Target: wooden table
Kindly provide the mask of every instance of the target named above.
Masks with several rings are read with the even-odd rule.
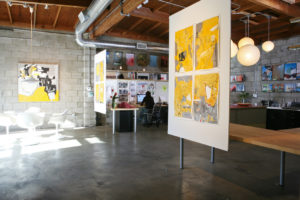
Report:
[[[137,110],[139,110],[139,108],[111,108],[112,113],[113,111],[112,121],[113,119],[112,127],[112,131],[114,135],[115,133],[115,111],[133,111],[134,113],[134,132],[136,133],[137,116]]]
[[[300,128],[280,130],[278,131],[242,125],[230,123],[230,127],[229,131],[230,135],[230,139],[236,140],[242,142],[255,145],[281,151],[280,168],[280,185],[283,186],[284,184],[285,159],[285,152],[291,153],[293,154],[300,155]]]

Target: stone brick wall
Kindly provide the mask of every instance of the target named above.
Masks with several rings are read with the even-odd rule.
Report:
[[[273,51],[266,53],[259,47],[261,53],[261,57],[259,61],[256,65],[248,67],[243,66],[239,64],[236,57],[231,59],[231,75],[243,74],[246,76],[245,87],[245,91],[253,95],[253,93],[257,93],[257,98],[253,97],[250,99],[252,103],[259,103],[263,100],[272,100],[282,104],[283,100],[286,103],[294,101],[300,101],[300,93],[276,93],[274,92],[270,93],[262,92],[262,84],[291,83],[296,83],[300,81],[262,81],[261,76],[261,70],[263,65],[283,64],[290,62],[300,62],[300,50],[289,51],[287,48],[293,45],[300,44],[300,36],[298,36],[283,40],[278,40],[274,41],[275,47]],[[239,102],[239,97],[238,99],[239,92],[231,92],[231,103]]]
[[[0,82],[0,113],[4,111],[13,110],[17,112],[21,112],[32,106],[39,107],[48,114],[61,112],[68,108],[70,113],[76,113],[77,123],[78,126],[95,124],[94,123],[85,121],[93,119],[89,116],[94,114],[91,111],[90,99],[85,98],[85,88],[87,80],[86,68],[87,64],[83,62],[85,57],[83,48],[76,44],[74,35],[40,32],[33,32],[32,51],[32,61],[35,63],[57,63],[59,66],[59,84],[60,96],[58,102],[32,102],[28,103],[18,102],[18,86],[17,82],[18,70],[18,62],[26,62],[31,63],[31,59],[30,46],[31,42],[30,37],[30,31],[22,30],[0,30],[0,67],[1,71]]]

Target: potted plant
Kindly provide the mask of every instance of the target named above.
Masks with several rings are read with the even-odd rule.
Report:
[[[115,108],[116,106],[116,99],[120,98],[118,97],[116,91],[112,97],[111,96],[112,100],[112,108]]]
[[[250,94],[246,92],[242,92],[239,94],[240,102],[242,103],[246,103],[248,98],[250,97]]]

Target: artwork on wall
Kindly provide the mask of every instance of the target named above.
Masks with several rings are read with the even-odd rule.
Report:
[[[179,77],[175,77],[175,91],[174,96],[175,94],[174,101],[174,115],[177,117],[187,118],[192,119],[192,76],[181,76]]]
[[[129,86],[129,97],[130,97],[129,101],[131,102],[135,102],[136,98],[136,81],[130,81]]]
[[[296,92],[300,92],[300,83],[296,83]]]
[[[107,65],[109,63],[110,55],[110,51],[107,51],[106,53],[106,57]]]
[[[219,17],[217,16],[212,18],[211,18],[204,21],[200,23],[196,24],[196,29],[195,50],[196,55],[195,62],[195,66],[196,70],[213,68],[218,66],[218,59],[219,31]]]
[[[200,122],[205,122],[212,123],[216,124],[218,121],[218,105],[219,83],[219,74],[217,73],[213,73],[211,74],[195,75],[194,90],[193,104],[194,112],[194,120]]]
[[[175,71],[178,72],[185,72],[192,71],[193,69],[193,26],[191,26],[184,29],[180,30],[175,33]]]
[[[272,92],[273,86],[273,84],[262,84],[262,92]]]
[[[130,53],[126,53],[126,65],[131,67],[134,66],[135,62],[134,64],[134,54]]]
[[[273,84],[273,86],[272,91],[275,92],[284,92],[284,84],[282,83],[278,83],[280,84]]]
[[[138,54],[137,57],[137,62],[138,66],[144,67],[148,65],[148,59],[147,54]]]
[[[153,82],[149,82],[147,88],[147,92],[148,90],[151,94],[151,96],[155,96],[155,83]]]
[[[286,65],[285,63],[284,76],[284,80],[296,80],[297,70],[297,63],[287,63]]]
[[[118,93],[119,97],[118,101],[121,102],[128,102],[129,98],[128,99],[129,91],[129,85],[128,81],[120,81],[119,79],[118,84]]]
[[[122,62],[123,52],[114,52],[114,54],[113,65],[118,66],[122,65]]]
[[[155,102],[168,102],[168,82],[156,82],[156,86],[155,95]]]
[[[18,80],[18,96],[19,102],[45,102],[57,101],[59,100],[58,73],[58,64],[39,64],[19,63],[18,66],[19,71]]]
[[[297,80],[300,80],[300,62],[298,62],[297,65],[297,77],[296,75]]]
[[[273,65],[273,70],[272,75],[273,73],[273,78],[271,79],[276,80],[283,80],[284,78],[284,64],[280,64],[282,65]]]
[[[163,68],[168,68],[168,56],[161,56],[161,63],[160,67]]]
[[[136,92],[137,90],[137,94],[145,94],[147,92],[148,84],[147,82],[138,82],[136,88],[137,86]]]
[[[103,50],[95,55],[94,62],[94,72],[95,70],[94,77],[94,111],[106,114],[106,62],[107,54],[106,50]]]
[[[273,67],[271,66],[263,66],[262,69],[262,80],[264,81],[268,80],[272,80],[272,73]]]
[[[292,83],[286,83],[284,86],[284,92],[295,92],[296,90],[296,84]]]
[[[243,82],[245,79],[245,75],[241,74],[242,75],[231,75],[230,77],[230,81],[233,82]]]
[[[230,91],[233,92],[241,92],[245,91],[245,87],[244,84],[231,84],[230,87]]]
[[[150,66],[153,67],[158,67],[158,62],[157,64],[158,58],[158,56],[154,55],[150,55]]]

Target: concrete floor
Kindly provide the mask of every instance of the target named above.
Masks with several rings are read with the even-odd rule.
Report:
[[[279,152],[237,142],[231,142],[229,152],[216,150],[216,164],[210,164],[209,160],[210,156],[209,147],[191,142],[185,141],[185,170],[179,170],[179,138],[167,135],[166,127],[159,129],[155,127],[138,127],[138,134],[124,133],[111,134],[111,127],[97,127],[78,130],[67,130],[61,133],[67,136],[58,140],[44,131],[38,133],[43,135],[32,137],[27,133],[13,134],[8,138],[2,135],[0,139],[0,200],[32,199],[51,200],[68,199],[72,200],[99,199],[103,200],[120,199],[140,200],[144,199],[167,200],[219,199],[223,200],[238,199],[246,200],[267,199],[282,199],[293,200],[300,199],[300,156],[287,154],[286,161],[286,185],[283,189],[277,185],[279,177]],[[97,143],[91,144],[87,138]]]

